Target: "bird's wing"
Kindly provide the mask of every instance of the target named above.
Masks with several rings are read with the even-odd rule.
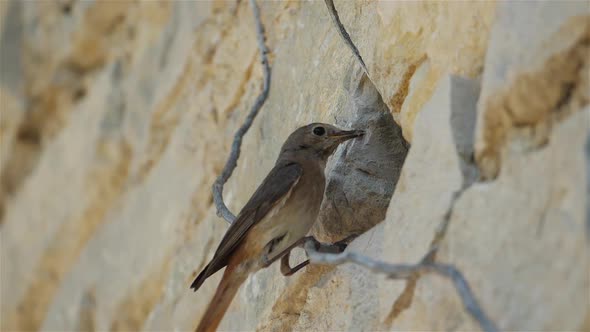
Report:
[[[304,172],[300,164],[293,163],[279,163],[273,168],[238,215],[235,221],[226,232],[211,261],[198,276],[191,286],[194,290],[198,289],[205,279],[227,265],[228,259],[235,249],[242,241],[250,228],[263,219],[276,204],[290,192],[297,183]]]

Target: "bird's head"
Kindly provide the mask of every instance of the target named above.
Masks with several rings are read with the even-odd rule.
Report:
[[[338,145],[350,139],[365,135],[363,130],[343,130],[331,125],[322,123],[313,123],[299,128],[292,133],[285,142],[281,150],[281,155],[290,154],[315,155],[325,160],[335,151]]]

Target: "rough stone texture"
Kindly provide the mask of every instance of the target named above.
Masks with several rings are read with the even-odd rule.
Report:
[[[553,125],[561,119],[582,108],[588,101],[590,61],[590,7],[586,1],[569,1],[564,3],[552,2],[542,2],[534,6],[524,3],[505,3],[498,8],[498,18],[491,35],[489,48],[495,51],[486,57],[486,68],[483,79],[484,83],[478,112],[480,117],[476,147],[476,156],[484,177],[493,178],[498,175],[501,166],[503,146],[512,140],[522,150],[533,150],[547,143]]]
[[[372,2],[336,1],[336,8],[369,69],[365,77],[336,31],[322,2],[260,2],[273,69],[271,95],[244,141],[242,159],[224,191],[231,210],[237,212],[269,170],[284,139],[296,127],[316,120],[369,130],[369,136],[341,147],[329,164],[327,195],[314,233],[326,241],[365,231],[348,249],[391,262],[415,262],[423,256],[452,207],[437,259],[461,267],[483,307],[503,330],[590,330],[588,179],[587,140],[590,134],[589,86],[590,9],[587,2]],[[221,277],[215,274],[195,295],[187,288],[195,274],[206,264],[228,224],[216,217],[209,188],[225,160],[234,133],[262,87],[252,16],[247,1],[27,1],[0,1],[0,213],[2,330],[193,330]],[[337,267],[310,266],[290,278],[283,278],[275,265],[250,277],[240,290],[221,325],[221,330],[477,330],[448,282],[433,275],[393,282],[351,264]],[[412,144],[400,173],[407,146],[399,132]],[[304,260],[302,252],[292,260]]]
[[[590,197],[590,133],[588,133],[586,144],[585,154],[586,156],[586,190],[587,198]],[[588,239],[590,240],[590,200],[587,200],[586,205],[586,230]]]
[[[401,171],[409,146],[403,138],[401,129],[394,121],[392,116],[375,87],[359,66],[355,66],[346,78],[345,86],[348,95],[340,117],[336,119],[336,123],[343,127],[360,128],[365,129],[366,133],[362,140],[355,140],[338,150],[326,168],[327,178],[325,196],[314,232],[315,236],[323,241],[336,241],[352,234],[361,234],[383,220]]]
[[[396,262],[418,262],[426,253],[454,198],[454,194],[466,186],[473,178],[473,166],[465,156],[472,155],[470,144],[475,126],[475,114],[479,86],[477,82],[450,75],[441,80],[432,97],[417,117],[414,128],[416,135],[398,183],[396,192],[389,207],[382,232],[385,234],[380,255],[385,261]],[[464,315],[461,310],[447,311],[445,303],[430,303],[430,300],[421,301],[422,296],[428,298],[441,291],[438,283],[434,289],[421,280],[418,284],[414,280],[406,282],[384,281],[380,283],[380,305],[381,329],[422,330],[430,329],[437,330],[445,329],[451,325],[440,325],[440,320],[452,320],[453,316]],[[439,304],[441,309],[430,323],[425,319]],[[452,289],[450,284],[442,283],[443,290]],[[456,135],[454,130],[462,129],[462,135]],[[455,294],[446,294],[451,300]]]

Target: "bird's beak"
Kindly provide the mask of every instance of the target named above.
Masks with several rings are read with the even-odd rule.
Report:
[[[346,141],[346,140],[354,138],[363,136],[366,132],[362,130],[352,130],[348,131],[342,130],[338,130],[340,131],[336,131],[329,135],[329,137],[337,139],[340,142]]]

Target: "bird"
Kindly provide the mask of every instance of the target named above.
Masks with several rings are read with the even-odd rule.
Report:
[[[293,268],[289,267],[289,255],[291,250],[302,243],[316,220],[324,194],[325,186],[325,169],[327,161],[341,143],[364,135],[364,130],[344,130],[325,123],[312,123],[297,129],[290,134],[282,146],[278,157],[274,166],[242,209],[226,232],[209,263],[202,270],[190,286],[196,292],[207,278],[225,267],[222,278],[196,330],[198,332],[208,332],[216,330],[232,300],[241,285],[249,275],[269,266],[276,260],[281,259],[281,273],[289,276],[309,263],[308,260]]]

